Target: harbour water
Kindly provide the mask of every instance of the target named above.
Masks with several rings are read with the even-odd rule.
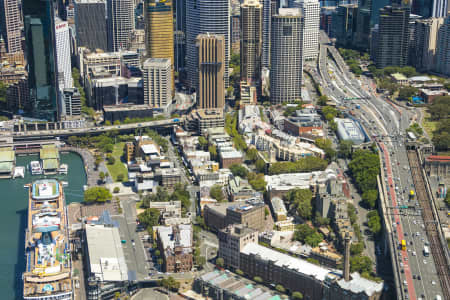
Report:
[[[34,180],[45,176],[31,176],[28,167],[29,162],[33,160],[38,160],[38,155],[32,155],[28,156],[16,156],[16,166],[26,166],[26,171],[25,178],[7,179],[0,179],[0,286],[1,294],[0,298],[6,300],[21,299],[22,293],[22,273],[25,269],[24,252],[24,238],[27,216],[28,190],[24,188],[24,184],[30,183]],[[68,182],[68,186],[64,188],[67,203],[76,202],[81,202],[83,198],[83,187],[86,183],[86,176],[82,159],[78,154],[72,153],[61,154],[61,162],[69,165],[68,175],[57,175],[58,179]],[[54,178],[51,175],[47,178]]]

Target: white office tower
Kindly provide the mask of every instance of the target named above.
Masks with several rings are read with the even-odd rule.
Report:
[[[448,10],[449,0],[435,0],[433,1],[432,16],[430,17],[437,18],[446,17],[448,12]]]
[[[290,2],[290,7],[295,8],[301,9],[304,20],[303,47],[303,55],[306,60],[312,59],[316,59],[318,55],[319,39],[320,31],[320,5],[319,0],[295,0]]]
[[[73,88],[73,82],[71,66],[71,53],[70,42],[69,27],[68,22],[62,20],[58,18],[55,18],[55,34],[56,48],[57,62],[58,76],[59,88],[61,92],[65,88]]]
[[[299,8],[280,8],[278,14],[272,17],[271,38],[271,60],[270,83],[270,100],[272,104],[279,104],[285,102],[292,102],[301,98],[302,73],[303,67],[303,44],[302,40],[303,32],[303,18]]]
[[[438,33],[437,48],[436,71],[447,76],[450,76],[450,16],[447,16],[444,23],[440,28]]]
[[[143,77],[144,99],[144,103],[156,108],[165,108],[172,102],[172,79],[171,60],[164,58],[150,58],[145,61],[143,65]]]
[[[107,17],[108,15],[107,23],[108,45],[109,51],[113,52],[117,52],[122,49],[124,50],[128,48],[132,31],[134,30],[134,0],[107,0]]]
[[[270,0],[263,0],[263,32],[262,55],[262,67],[268,68],[270,65],[270,45],[271,37],[270,39],[271,23],[271,19],[272,15],[271,6],[272,1]]]
[[[229,68],[230,46],[230,0],[193,0],[186,3],[186,60],[187,80],[190,87],[198,90],[199,74],[199,66],[198,49],[196,45],[196,40],[198,35],[207,33],[223,35],[225,39],[225,64],[224,75],[225,87],[229,86]]]

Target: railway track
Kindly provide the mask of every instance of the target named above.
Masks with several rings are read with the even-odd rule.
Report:
[[[419,159],[417,152],[414,150],[408,150],[407,154],[416,191],[416,197],[422,209],[422,216],[430,245],[431,253],[433,257],[443,293],[443,299],[450,299],[450,268],[447,261],[444,250],[447,245],[442,243],[438,233],[437,222],[431,206],[431,201],[427,192]]]

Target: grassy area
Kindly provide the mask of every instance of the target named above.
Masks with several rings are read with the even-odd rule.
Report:
[[[438,123],[438,121],[430,121],[430,115],[428,111],[424,111],[424,117],[422,122],[422,126],[423,128],[427,133],[431,140],[433,137],[433,131],[435,130]]]
[[[124,175],[124,180],[122,181],[127,181],[128,179],[128,171],[121,159],[124,153],[124,147],[125,143],[123,142],[119,142],[114,145],[114,149],[112,155],[113,155],[115,159],[115,163],[113,165],[107,164],[106,163],[110,176],[112,177],[113,181],[117,181],[117,177],[120,173]]]

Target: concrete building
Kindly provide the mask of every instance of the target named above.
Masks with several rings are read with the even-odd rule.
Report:
[[[232,53],[239,53],[240,51],[241,31],[240,33],[241,19],[239,8],[239,5],[232,6],[234,5],[232,3],[232,5],[231,22],[230,20],[231,28],[230,32],[231,38],[230,36],[231,42],[231,49]]]
[[[85,80],[90,77],[95,77],[94,75],[97,73],[108,73],[108,76],[119,76],[121,68],[121,57],[119,52],[91,52],[87,49],[83,49],[80,54],[80,76],[84,78]]]
[[[270,66],[270,47],[271,39],[270,35],[271,31],[271,23],[272,15],[276,13],[272,10],[271,0],[263,0],[263,24],[262,35],[263,33],[262,42],[262,54],[261,63],[262,67],[267,68]]]
[[[348,47],[352,45],[354,33],[356,29],[358,6],[354,4],[340,4],[332,15],[332,26],[331,33],[334,38],[336,38],[336,44]]]
[[[174,87],[174,33],[173,26],[174,28],[173,15],[173,4],[172,0],[163,1],[153,0],[146,0],[144,6],[144,11],[146,27],[146,35],[147,57],[154,58],[169,59],[171,67],[170,85],[172,90]]]
[[[378,35],[376,47],[376,51],[374,56],[376,67],[381,69],[390,66],[398,66],[402,67],[406,65],[408,61],[409,41],[409,26],[410,8],[406,6],[386,6],[380,10],[380,15]]]
[[[230,42],[230,0],[219,0],[215,1],[205,0],[200,0],[196,1],[186,1],[186,61],[187,81],[190,87],[198,92],[199,86],[199,56],[197,44],[197,39],[198,35],[207,33],[221,35],[225,38],[224,51],[225,52],[223,69],[225,89],[229,84],[229,74]]]
[[[6,102],[8,110],[10,110],[14,112],[20,109],[26,111],[31,111],[30,93],[27,75],[23,75],[22,77],[15,82],[9,85],[6,91]]]
[[[79,92],[77,88],[66,88],[62,90],[61,111],[61,117],[74,117],[81,116],[81,97]]]
[[[262,200],[262,194],[254,190],[246,179],[244,179],[238,176],[233,176],[230,180],[227,188],[227,192],[230,202],[239,201],[243,201],[249,199],[258,199]]]
[[[108,45],[108,50],[112,52],[128,49],[131,33],[134,29],[135,24],[134,19],[134,4],[133,0],[107,0],[107,23]]]
[[[425,170],[429,176],[439,176],[443,178],[448,178],[450,175],[450,156],[443,156],[431,155],[427,157],[426,156],[424,166]]]
[[[274,197],[270,200],[272,211],[273,213],[277,222],[280,221],[285,221],[287,218],[287,210],[284,204],[284,201],[279,197]]]
[[[340,140],[351,140],[355,145],[360,144],[364,142],[365,141],[365,137],[360,126],[356,121],[349,119],[342,119],[336,118],[335,121],[337,124],[338,129],[337,130],[337,134]]]
[[[249,228],[241,224],[234,224],[226,227],[218,232],[219,247],[219,251],[218,256],[224,259],[224,265],[235,270],[239,268],[240,262],[239,264],[240,249],[242,249],[249,243],[258,243],[258,231],[254,229]]]
[[[163,266],[164,272],[176,273],[183,272],[190,272],[193,266],[193,233],[191,225],[182,225],[170,226],[155,226],[154,231],[156,233],[158,248],[159,249],[163,259]]]
[[[436,63],[437,43],[438,33],[440,28],[444,22],[444,18],[434,18],[430,19],[420,19],[415,22],[415,38],[412,46],[414,50],[411,60],[414,64],[417,70],[424,72],[428,72],[436,69]]]
[[[58,78],[60,92],[61,91],[66,88],[72,88],[73,86],[72,70],[71,65],[71,53],[70,44],[69,27],[68,22],[64,21],[56,17],[55,22],[55,29],[56,51],[57,56]]]
[[[304,20],[303,39],[303,58],[307,60],[316,59],[318,55],[319,49],[319,38],[320,16],[320,5],[319,0],[289,0],[290,3],[289,7],[295,8],[299,8],[302,12]]]
[[[225,38],[221,35],[214,35],[209,33],[207,34],[201,34],[197,36],[198,58],[198,73],[199,81],[198,98],[199,96],[198,108],[203,109],[223,109],[225,102],[225,89],[224,82],[226,74],[224,73],[225,69]]]
[[[254,85],[258,86],[261,79],[261,66],[262,44],[262,30],[263,6],[258,0],[246,0],[241,6],[241,48],[240,53],[241,61],[240,68],[241,76],[241,80]]]
[[[105,106],[111,106],[123,104],[143,104],[143,94],[144,96],[142,79],[138,78],[109,77],[109,78],[92,79],[92,91],[88,95],[89,102],[95,109],[100,110]]]
[[[108,49],[107,34],[107,25],[106,4],[105,0],[75,0],[74,3],[75,19],[76,39],[78,47],[85,47],[92,50],[101,49],[105,51]]]
[[[196,110],[193,110],[187,117],[186,121],[188,130],[196,132],[201,135],[205,135],[207,129],[212,128],[221,127],[223,128],[225,124],[223,109],[200,109]]]
[[[166,108],[172,101],[172,64],[169,58],[150,58],[145,61],[143,65],[143,77],[144,99],[144,104],[146,104],[156,108]]]
[[[303,33],[303,18],[299,9],[280,9],[279,14],[272,17],[271,40],[271,60],[270,83],[270,100],[272,104],[279,104],[283,102],[292,102],[301,98],[302,73],[303,69],[303,43],[302,39]]]
[[[411,13],[419,15],[425,18],[437,18],[446,17],[449,8],[448,4],[448,0],[416,0],[412,1],[411,8]]]
[[[436,60],[438,63],[436,69],[436,71],[447,76],[450,76],[450,16],[447,16],[443,24],[439,30],[438,34],[437,49],[437,56]]]
[[[13,174],[16,161],[15,154],[15,153],[12,147],[1,147],[0,150],[0,178],[10,178]]]
[[[21,7],[22,5],[22,0],[2,0],[0,3],[0,14],[1,12],[0,23],[1,34],[6,44],[6,48],[8,53],[14,53],[23,51],[22,46],[22,33],[23,23]]]

